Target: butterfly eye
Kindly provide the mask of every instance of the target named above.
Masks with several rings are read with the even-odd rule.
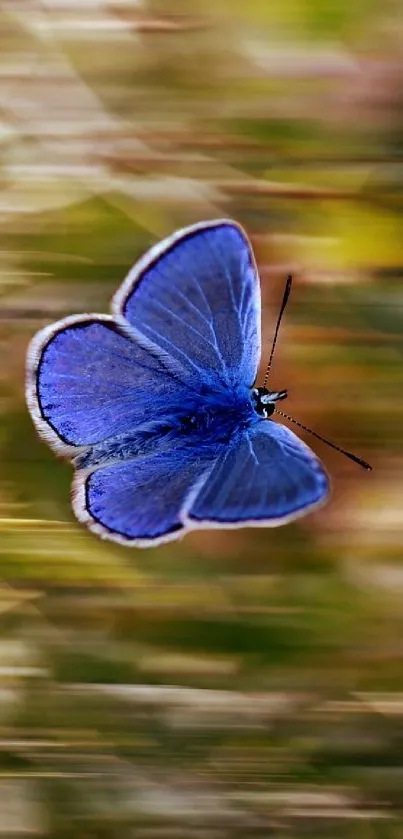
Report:
[[[275,407],[274,403],[268,403],[265,405],[261,404],[261,408],[259,412],[261,416],[265,418],[269,418],[274,412],[275,411]]]

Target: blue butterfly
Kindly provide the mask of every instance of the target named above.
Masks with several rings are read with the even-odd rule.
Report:
[[[329,479],[318,457],[289,428],[270,419],[286,391],[272,391],[255,385],[261,352],[259,278],[251,246],[241,226],[227,219],[197,224],[180,231],[154,247],[135,265],[112,300],[112,315],[83,315],[68,317],[40,331],[30,343],[27,367],[27,404],[39,433],[57,453],[70,459],[76,470],[73,483],[73,508],[77,518],[98,535],[126,545],[145,547],[172,540],[195,528],[282,525],[312,510],[325,500],[329,491]],[[291,286],[289,279],[276,329],[275,339]],[[368,464],[346,453],[367,468]]]

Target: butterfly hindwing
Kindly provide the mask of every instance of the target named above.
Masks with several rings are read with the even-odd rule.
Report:
[[[133,268],[115,297],[113,307],[117,318],[126,320],[136,330],[173,358],[187,370],[188,381],[195,387],[219,383],[228,387],[238,386],[239,382],[251,386],[255,379],[260,357],[260,295],[259,280],[252,250],[246,235],[238,225],[229,221],[217,221],[193,226],[181,231],[150,250]]]
[[[144,546],[175,539],[184,528],[184,510],[188,496],[196,486],[200,486],[215,462],[216,452],[213,446],[197,454],[191,447],[175,448],[136,458],[125,462],[110,464],[87,474],[77,471],[74,483],[74,509],[77,517],[101,536],[126,544]]]
[[[324,501],[329,489],[328,478],[319,459],[291,430],[275,422],[257,421],[247,429],[239,432],[225,445],[182,446],[102,467],[88,474],[78,472],[75,481],[75,496],[74,507],[77,517],[101,536],[126,544],[142,546],[168,541],[196,527],[239,527],[247,525],[273,526],[295,518]]]
[[[328,477],[320,461],[307,445],[285,426],[268,420],[260,420],[245,430],[239,431],[220,455],[213,469],[188,509],[188,520],[191,525],[207,526],[244,526],[248,524],[276,525],[291,519],[322,502],[329,491]]]

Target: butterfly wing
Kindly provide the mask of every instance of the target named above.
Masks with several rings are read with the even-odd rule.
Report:
[[[111,317],[94,315],[67,318],[39,332],[32,341],[28,354],[27,377],[27,400],[31,413],[39,431],[56,450],[67,456],[75,454],[75,447],[89,446],[106,439],[115,438],[151,421],[169,404],[174,408],[192,398],[192,394],[187,384],[183,381],[174,360],[170,366],[160,355],[156,356],[125,335]]]
[[[187,520],[189,526],[236,526],[255,525],[276,526],[296,518],[324,501],[329,491],[328,477],[320,461],[307,445],[285,426],[268,420],[261,420],[247,429],[238,433],[220,455],[206,480],[188,501]]]
[[[177,447],[106,466],[87,473],[83,469],[76,472],[73,487],[73,506],[76,517],[99,535],[122,544],[143,547],[159,544],[177,538],[184,529],[184,510],[188,496],[196,486],[200,486],[214,464],[218,452],[213,446],[198,452],[192,448]]]
[[[151,249],[133,268],[114,298],[113,311],[119,321],[130,324],[138,339],[142,336],[186,369],[188,382],[197,387],[220,383],[225,387],[238,387],[240,382],[251,387],[255,379],[260,358],[260,295],[259,280],[252,249],[244,231],[235,223],[224,220],[204,223],[182,230]]]

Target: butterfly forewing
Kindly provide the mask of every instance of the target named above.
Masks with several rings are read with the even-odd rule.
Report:
[[[252,250],[243,230],[232,222],[218,221],[192,227],[156,246],[130,273],[114,300],[114,312],[186,368],[189,382],[196,387],[215,386],[218,382],[227,387],[237,388],[239,383],[251,385],[255,379],[260,358],[260,295],[259,280]]]
[[[97,316],[80,316],[66,319],[39,334],[34,340],[34,372],[29,368],[28,396],[30,408],[41,431],[52,430],[56,442],[79,447],[89,445],[126,433],[156,416],[167,403],[177,404],[186,399],[191,391],[186,383],[177,374],[174,360],[171,368],[126,336],[112,318]]]

